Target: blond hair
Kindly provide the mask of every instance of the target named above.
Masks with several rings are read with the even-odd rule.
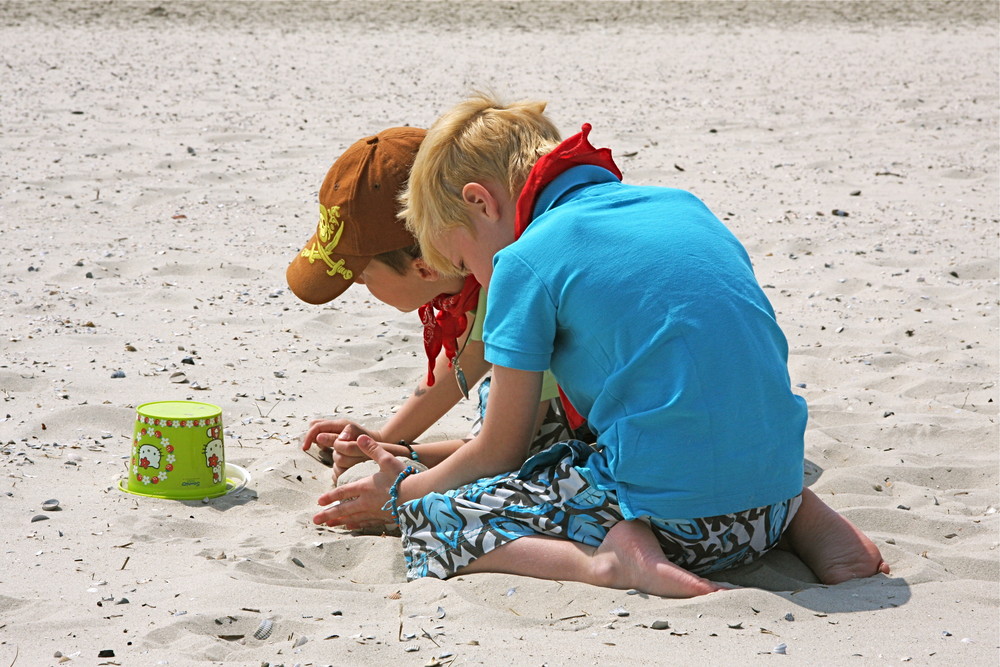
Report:
[[[483,93],[477,93],[441,116],[427,132],[411,169],[407,187],[400,196],[402,218],[422,249],[424,259],[430,266],[446,275],[458,275],[458,269],[435,248],[435,242],[441,234],[455,228],[465,227],[473,231],[461,193],[467,183],[490,181],[506,189],[515,200],[537,160],[557,146],[561,138],[556,127],[544,114],[546,103],[527,101],[505,104]]]

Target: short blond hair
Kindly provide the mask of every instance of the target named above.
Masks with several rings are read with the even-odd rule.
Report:
[[[412,166],[407,187],[400,196],[402,218],[422,249],[424,259],[430,266],[446,275],[458,275],[458,269],[435,248],[435,240],[444,232],[459,227],[472,228],[461,191],[467,183],[489,181],[506,188],[509,195],[514,198],[519,194],[532,168],[540,157],[550,152],[560,141],[559,131],[544,114],[546,102],[528,101],[505,104],[483,93],[477,93],[441,116],[427,132]]]

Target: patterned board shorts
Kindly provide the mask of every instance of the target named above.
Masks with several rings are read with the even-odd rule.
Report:
[[[595,547],[599,546],[612,526],[624,519],[615,492],[598,490],[583,467],[596,450],[581,441],[561,442],[530,458],[518,472],[485,478],[445,493],[433,493],[400,506],[400,520],[408,580],[424,577],[447,578],[477,558],[520,537],[534,535],[558,537]],[[801,495],[776,504],[709,518],[674,520],[644,517],[670,561],[694,573],[704,575],[754,561],[776,545],[801,504]]]

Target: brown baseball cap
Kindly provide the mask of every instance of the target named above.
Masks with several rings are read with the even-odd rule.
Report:
[[[289,286],[298,298],[312,304],[326,303],[337,297],[353,283],[355,275],[364,269],[375,255],[415,245],[416,241],[397,217],[399,209],[397,197],[407,182],[410,169],[426,130],[399,126],[359,140],[339,157],[327,173],[319,193],[320,217],[315,233],[287,268],[286,277]]]

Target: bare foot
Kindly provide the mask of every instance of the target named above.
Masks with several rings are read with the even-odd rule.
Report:
[[[595,583],[607,587],[621,589],[632,588],[655,595],[674,598],[692,597],[728,589],[723,586],[698,576],[668,561],[649,527],[639,521],[621,521],[611,528],[601,545],[597,548],[592,557],[592,565]]]
[[[883,560],[875,544],[848,520],[823,502],[809,488],[803,488],[802,503],[786,532],[790,547],[810,568],[824,584],[833,585],[854,579],[889,573],[891,569]]]
[[[621,521],[611,528],[598,548],[558,538],[538,535],[524,536],[495,548],[458,570],[456,574],[469,574],[477,572],[500,572],[553,580],[586,582],[593,585],[619,589],[631,588],[659,596],[677,598],[692,597],[732,588],[700,577],[668,561],[648,525],[637,521]]]

